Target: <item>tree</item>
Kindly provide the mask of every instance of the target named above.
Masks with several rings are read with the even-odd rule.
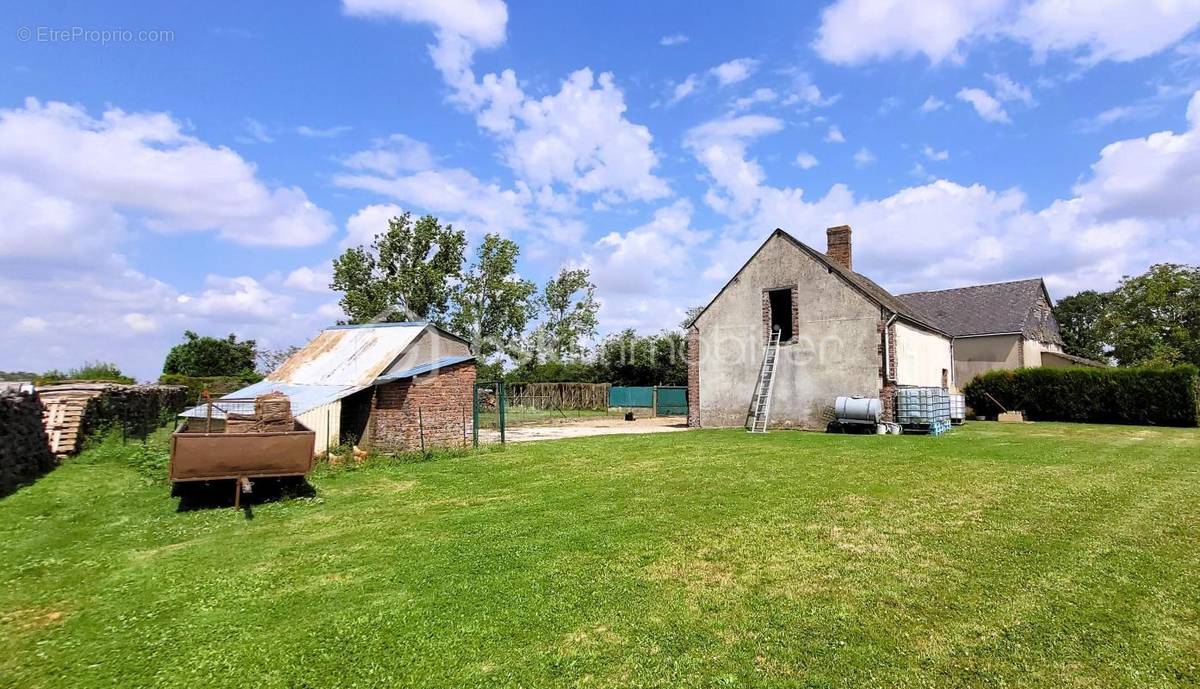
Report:
[[[199,335],[191,331],[184,331],[185,342],[175,346],[168,353],[163,366],[163,373],[198,377],[215,376],[239,376],[253,374],[257,355],[257,348],[255,340],[238,340],[236,335],[232,334],[223,339]]]
[[[684,385],[687,379],[686,356],[686,338],[676,331],[664,331],[656,335],[640,336],[632,329],[627,329],[609,336],[602,341],[597,351],[597,366],[603,379],[615,385],[643,386],[656,385]]]
[[[501,350],[504,344],[517,341],[537,307],[532,300],[537,288],[533,282],[521,278],[515,271],[519,250],[516,243],[497,234],[488,233],[476,251],[476,262],[462,275],[461,282],[451,291],[455,309],[451,320],[450,329],[469,340],[479,356],[486,357]]]
[[[1096,360],[1102,360],[1105,356],[1105,347],[1100,330],[1100,323],[1111,295],[1091,290],[1087,290],[1060,300],[1053,309],[1054,315],[1059,325],[1064,342],[1066,353]]]
[[[679,327],[684,330],[688,330],[696,319],[704,309],[704,306],[693,306],[686,309],[684,318],[681,322]]]
[[[1192,363],[1200,366],[1200,267],[1171,264],[1156,264],[1140,276],[1123,278],[1118,287],[1111,293],[1099,327],[1103,340],[1111,346],[1112,356],[1123,365]]]
[[[583,342],[595,337],[598,322],[597,317],[598,305],[595,299],[595,285],[591,283],[589,271],[585,269],[569,269],[563,268],[558,275],[547,282],[539,301],[545,313],[545,319],[539,328],[542,341],[547,353],[553,355],[554,360],[561,360],[565,357],[580,358],[587,352]]]
[[[461,277],[466,234],[450,225],[443,226],[435,217],[427,215],[414,222],[408,213],[390,220],[386,232],[376,235],[369,249],[361,246],[348,249],[333,262],[334,273],[330,288],[343,294],[339,302],[350,323],[361,323],[409,319],[430,321],[444,326],[447,320],[452,282]]]
[[[278,368],[294,354],[300,350],[299,346],[292,345],[288,347],[273,350],[265,349],[258,352],[256,363],[256,371],[266,376]]]

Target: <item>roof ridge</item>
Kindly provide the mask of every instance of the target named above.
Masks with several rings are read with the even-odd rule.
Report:
[[[1014,280],[968,285],[932,290],[921,290],[903,293],[895,295],[899,297],[920,294],[927,294],[984,288],[1035,282],[1040,283],[1045,279],[1041,277],[1033,277]]]

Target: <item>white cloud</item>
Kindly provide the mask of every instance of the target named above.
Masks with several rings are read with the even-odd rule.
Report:
[[[970,103],[980,117],[989,122],[1006,123],[1010,122],[1009,116],[999,101],[984,90],[976,88],[963,88],[955,95],[959,100]]]
[[[720,86],[728,86],[743,81],[752,75],[760,64],[758,60],[750,58],[739,58],[721,64],[711,69],[710,73],[716,78]]]
[[[943,100],[931,95],[923,103],[920,108],[921,113],[928,113],[937,111],[945,108],[946,104]]]
[[[1158,113],[1160,109],[1157,104],[1141,103],[1137,104],[1117,106],[1105,110],[1080,122],[1081,128],[1085,131],[1098,131],[1108,126],[1119,122],[1144,119],[1148,118]]]
[[[822,197],[807,198],[803,189],[770,186],[749,153],[755,137],[775,133],[779,126],[733,126],[724,118],[695,129],[739,134],[704,146],[688,147],[708,172],[707,205],[729,219],[717,242],[703,249],[711,264],[699,273],[712,283],[710,293],[755,249],[769,229],[781,225],[818,249],[824,246],[823,227],[847,222],[855,228],[855,267],[896,292],[1043,275],[1058,296],[1085,288],[1109,288],[1124,274],[1138,273],[1155,261],[1197,262],[1200,256],[1200,198],[1190,192],[1200,184],[1200,92],[1189,106],[1190,129],[1184,133],[1160,132],[1144,138],[1117,142],[1105,147],[1087,179],[1075,188],[1073,197],[1052,202],[1041,210],[1031,209],[1021,190],[995,191],[978,184],[966,186],[937,178],[879,199],[857,199],[847,187],[835,184]],[[913,173],[925,179],[928,174],[918,162]]]
[[[689,41],[689,37],[683,34],[664,35],[660,40],[660,45],[669,47],[674,46],[681,45]]]
[[[54,102],[44,104],[28,98],[22,108],[0,110],[0,169],[4,169],[8,190],[25,189],[42,201],[37,214],[19,210],[14,213],[37,225],[76,234],[86,243],[89,232],[111,233],[128,222],[126,214],[137,217],[148,227],[161,233],[215,231],[223,238],[242,244],[301,246],[320,242],[333,231],[328,213],[311,203],[303,191],[295,187],[269,187],[257,178],[255,167],[228,148],[211,146],[183,133],[181,124],[164,113],[127,113],[112,107],[95,119],[80,107]],[[27,231],[7,220],[0,232],[17,236]],[[71,219],[92,218],[101,220],[100,228],[75,225]]]
[[[1018,0],[839,0],[824,10],[814,49],[827,61],[842,64],[859,64],[872,60],[923,55],[932,63],[961,62],[966,47],[988,39],[1008,38],[1026,44],[1039,59],[1051,52],[1064,52],[1089,65],[1104,60],[1129,61],[1157,53],[1186,36],[1200,21],[1200,4],[1192,0],[1033,0],[1029,2]]]
[[[818,159],[810,153],[804,152],[798,153],[794,161],[796,165],[805,170],[818,166]]]
[[[764,87],[757,89],[747,96],[736,99],[733,104],[734,110],[744,110],[749,108],[756,104],[774,102],[778,99],[778,95],[773,89]]]
[[[21,318],[16,325],[16,331],[23,333],[37,333],[44,332],[48,325],[47,321],[42,318],[34,316],[27,316]]]
[[[369,246],[377,235],[387,230],[391,219],[402,216],[404,211],[400,206],[393,204],[373,204],[360,209],[346,221],[346,235],[340,245],[343,249],[355,246]]]
[[[507,5],[501,0],[343,0],[343,9],[348,15],[371,18],[393,18],[408,22],[432,24],[439,32],[460,36],[480,47],[494,47],[504,42],[507,19]]]
[[[992,82],[995,96],[999,101],[1017,101],[1029,106],[1035,105],[1035,101],[1030,90],[1025,86],[1014,81],[1008,75],[1002,73],[998,74],[986,74],[985,77]]]
[[[825,142],[836,143],[844,143],[846,140],[838,125],[831,125],[825,137]]]
[[[216,317],[226,322],[236,323],[250,321],[276,321],[288,314],[292,303],[291,298],[271,292],[257,280],[249,276],[229,277],[210,275],[205,280],[206,288],[197,295],[182,295],[177,299],[182,311],[188,314],[206,317]]]
[[[312,127],[305,125],[296,126],[296,133],[302,136],[310,138],[335,138],[351,131],[354,127],[347,125],[339,125],[323,128]]]
[[[332,279],[332,269],[330,263],[323,263],[312,267],[304,266],[291,271],[284,280],[284,286],[294,289],[317,293],[327,293]]]
[[[121,319],[134,333],[145,333],[152,332],[158,329],[159,325],[157,321],[152,317],[142,313],[133,312],[125,314]]]
[[[791,76],[790,93],[782,100],[782,104],[786,106],[799,105],[806,109],[810,107],[827,107],[840,100],[840,94],[826,97],[817,85],[813,83],[811,76],[808,72],[797,68],[791,68],[783,71]]]
[[[862,146],[853,156],[853,160],[857,168],[858,167],[865,167],[875,162],[875,156],[866,148]]]
[[[923,154],[928,160],[935,161],[944,161],[949,159],[949,151],[945,150],[937,150],[928,145],[925,145],[922,150]]]
[[[606,200],[654,200],[670,194],[667,183],[653,173],[658,161],[648,128],[626,120],[624,96],[610,72],[597,75],[589,68],[578,69],[564,80],[558,93],[538,99],[525,95],[512,69],[477,79],[471,64],[476,50],[500,45],[504,41],[508,7],[500,0],[342,0],[347,14],[368,17],[383,17],[434,25],[437,42],[428,48],[432,61],[452,91],[451,101],[475,114],[478,126],[506,143],[505,160],[515,173],[530,185],[563,184],[575,192],[603,194]]]
[[[235,138],[241,143],[273,143],[274,139],[265,125],[258,121],[252,118],[246,118],[242,124],[246,134]]]
[[[372,149],[357,152],[344,159],[344,164],[353,169],[372,171],[388,175],[395,175],[403,171],[419,171],[434,167],[434,159],[427,145],[403,134],[394,134],[384,139],[375,141]]]
[[[699,76],[695,74],[691,74],[673,87],[670,103],[675,103],[695,93],[700,84],[700,80]]]

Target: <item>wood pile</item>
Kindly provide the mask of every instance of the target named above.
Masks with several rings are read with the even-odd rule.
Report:
[[[54,468],[58,462],[51,452],[42,422],[43,406],[36,392],[0,391],[0,496],[7,495],[21,485],[31,481]]]
[[[288,432],[295,428],[289,398],[281,392],[271,392],[254,398],[252,414],[227,411],[225,416],[224,433],[265,433]]]
[[[119,428],[126,437],[143,438],[185,406],[187,393],[185,386],[147,385],[126,385],[102,382],[68,382],[39,388],[38,393],[45,406],[43,421],[51,452],[60,458],[80,451],[87,436],[95,432],[110,428]]]

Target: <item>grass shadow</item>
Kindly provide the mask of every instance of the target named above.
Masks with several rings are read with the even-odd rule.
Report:
[[[178,483],[172,486],[172,496],[179,498],[177,512],[185,512],[209,509],[226,509],[234,506],[236,481],[232,480],[215,480]],[[315,487],[304,477],[284,477],[282,478],[261,478],[252,481],[252,492],[241,494],[240,505],[245,512],[247,519],[253,519],[253,506],[300,498],[311,498],[317,495]]]

